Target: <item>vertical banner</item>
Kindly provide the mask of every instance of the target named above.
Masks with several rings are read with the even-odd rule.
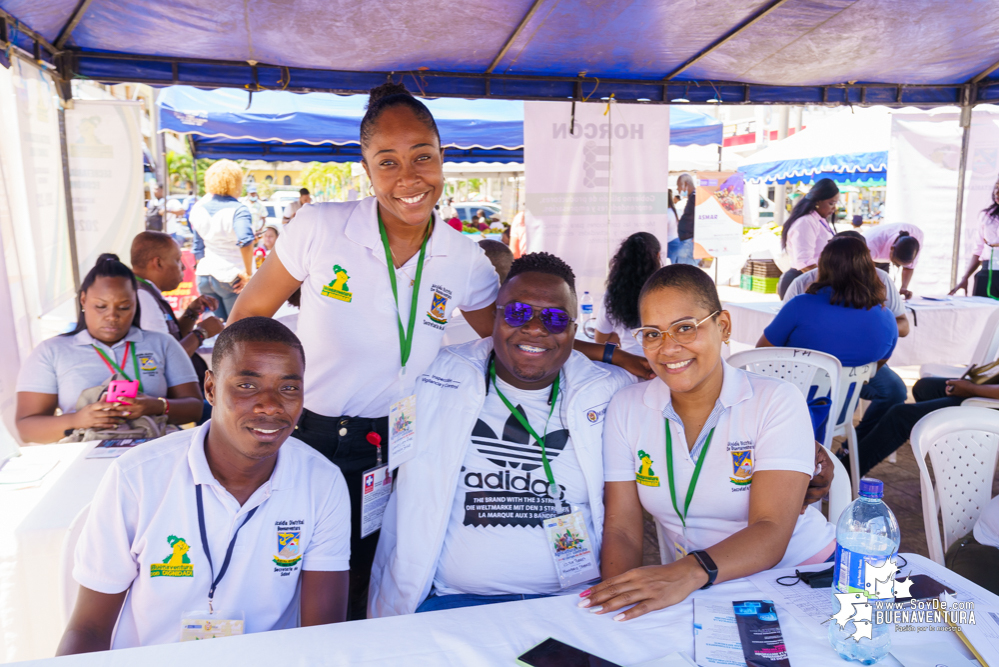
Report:
[[[695,210],[696,216],[694,242],[694,258],[741,255],[743,220],[744,182],[741,172],[697,172],[698,187],[696,191]]]
[[[958,175],[962,137],[958,113],[892,113],[891,133],[888,162],[885,223],[908,222],[923,230],[924,242],[910,287],[915,294],[932,295],[946,294],[951,287],[951,273]],[[896,269],[891,273],[898,283]]]
[[[962,240],[958,268],[958,277],[963,274],[970,260],[973,239],[979,233],[981,212],[993,203],[992,199],[993,187],[999,179],[999,114],[977,109],[973,112],[965,178],[965,184],[961,234]]]
[[[140,103],[124,101],[78,101],[66,113],[67,144],[80,275],[85,276],[101,253],[113,252],[128,264],[131,242],[134,236],[144,230],[143,193],[142,137],[140,127]]]
[[[0,343],[5,351],[4,361],[0,366],[0,466],[4,460],[17,451],[17,432],[15,422],[16,400],[16,382],[19,371],[19,362],[22,355],[18,345],[17,326],[25,324],[23,317],[17,317],[14,305],[14,292],[11,288],[9,275],[18,276],[16,271],[8,271],[8,257],[16,264],[16,255],[8,245],[12,245],[11,237],[12,219],[4,162],[0,153]]]
[[[610,258],[625,237],[642,230],[656,234],[665,250],[667,240],[669,119],[669,106],[605,103],[575,103],[574,119],[572,102],[525,102],[526,225],[529,251],[549,251],[569,263],[576,275],[578,292],[589,291],[596,296],[603,293]]]
[[[18,237],[18,254],[22,261],[22,270],[36,281],[39,314],[45,314],[71,296],[74,288],[70,258],[56,91],[51,76],[37,67],[18,58],[12,61],[11,73],[16,102],[17,125],[19,144],[13,151],[20,153],[28,216],[14,227]],[[4,131],[11,127],[5,122]]]

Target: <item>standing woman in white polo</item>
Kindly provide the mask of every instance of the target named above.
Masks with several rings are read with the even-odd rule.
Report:
[[[836,232],[829,221],[838,206],[839,192],[838,186],[831,179],[823,178],[816,182],[809,192],[797,202],[782,227],[781,240],[782,249],[786,251],[791,263],[791,269],[783,273],[778,284],[778,292],[781,299],[788,288],[795,278],[815,268],[822,250]]]
[[[616,620],[625,620],[681,602],[698,589],[772,568],[825,561],[834,554],[834,527],[812,506],[801,511],[815,463],[816,448],[805,398],[792,384],[728,366],[721,356],[722,343],[730,338],[731,318],[721,305],[712,279],[695,266],[671,265],[658,270],[647,282],[640,297],[641,328],[635,330],[658,379],[621,389],[610,402],[604,425],[605,516],[601,562],[602,583],[581,594],[580,607],[603,607],[599,613],[613,613]],[[664,532],[672,563],[642,568],[643,509],[651,514]],[[614,613],[628,605],[636,605],[623,614]]]
[[[326,455],[345,474],[352,507],[350,619],[363,618],[371,563],[378,537],[377,533],[360,540],[361,474],[376,465],[380,454],[371,440],[380,440],[382,461],[388,458],[388,417],[390,405],[407,393],[438,354],[449,313],[457,306],[480,336],[491,334],[499,283],[494,269],[478,245],[439,220],[433,210],[443,191],[442,148],[436,124],[428,109],[398,84],[386,84],[373,89],[359,135],[364,165],[376,196],[353,202],[316,204],[300,209],[294,220],[284,228],[272,252],[237,300],[229,321],[256,315],[271,316],[299,286],[303,290],[297,331],[310,362],[306,370],[305,408],[296,436]]]
[[[999,181],[997,181],[992,192],[992,203],[980,213],[978,228],[974,233],[970,263],[963,277],[950,292],[951,296],[960,289],[964,289],[967,295],[984,296],[999,299]],[[974,280],[969,290],[969,280],[974,273]]]

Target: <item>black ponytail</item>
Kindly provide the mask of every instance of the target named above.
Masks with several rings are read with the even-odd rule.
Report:
[[[604,303],[609,320],[629,329],[638,328],[641,324],[638,304],[641,291],[648,278],[660,268],[661,264],[660,260],[661,244],[655,236],[647,232],[637,232],[625,239],[611,261]]]
[[[138,298],[138,288],[136,277],[133,272],[128,266],[121,262],[117,255],[110,253],[103,253],[98,258],[93,268],[87,273],[82,282],[77,296],[78,320],[76,327],[71,331],[63,335],[72,336],[86,329],[85,317],[82,308],[82,295],[87,292],[97,279],[102,277],[115,278],[128,278]],[[141,315],[139,302],[137,297],[132,325],[140,329]]]

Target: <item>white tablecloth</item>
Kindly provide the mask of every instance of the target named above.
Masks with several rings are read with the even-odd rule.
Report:
[[[576,607],[578,596],[566,596],[258,634],[229,638],[66,657],[31,664],[37,667],[176,667],[180,665],[239,665],[243,667],[285,665],[370,665],[511,667],[518,655],[550,636],[626,667],[681,651],[694,656],[692,600],[621,624],[612,620],[613,615],[597,616]],[[778,613],[791,663],[796,667],[843,667],[847,664],[830,649],[825,633],[806,626],[779,608]],[[746,580],[736,580],[694,594],[698,596],[730,600],[761,599],[761,591]],[[952,632],[908,633],[894,633],[894,644],[943,643],[952,647],[955,655],[971,656]],[[905,554],[910,563],[917,562],[941,582],[964,579],[920,556]],[[999,598],[975,587],[978,594],[999,605]],[[898,667],[899,663],[890,655],[878,665]],[[965,581],[964,588],[975,586]]]
[[[889,361],[892,366],[911,366],[931,363],[965,365],[969,364],[990,313],[999,306],[999,301],[980,297],[953,297],[948,301],[935,301],[917,297],[907,302],[907,315],[910,325],[910,335],[900,339]],[[731,313],[733,325],[733,341],[744,346],[754,347],[766,327],[774,318],[781,305],[778,301],[752,303],[727,303],[723,306]]]
[[[0,487],[0,662],[36,659],[53,656],[63,630],[60,561],[65,537],[70,525],[82,508],[92,500],[100,480],[110,464],[110,459],[84,459],[95,443],[74,443],[30,446],[21,449],[22,458],[59,463],[45,476],[40,486],[22,489]]]

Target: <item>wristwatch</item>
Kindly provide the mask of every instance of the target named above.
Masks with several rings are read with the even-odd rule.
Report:
[[[618,346],[614,343],[609,342],[605,344],[604,349],[603,357],[602,359],[603,363],[611,364],[614,351]]]
[[[199,342],[198,343],[200,347],[203,344],[206,338],[205,332],[200,328],[194,328],[192,331],[193,334],[197,336]]]
[[[715,581],[718,573],[717,567],[706,551],[702,550],[690,551],[689,555],[693,556],[708,575],[708,581],[705,585],[701,587],[702,590],[710,588]]]

